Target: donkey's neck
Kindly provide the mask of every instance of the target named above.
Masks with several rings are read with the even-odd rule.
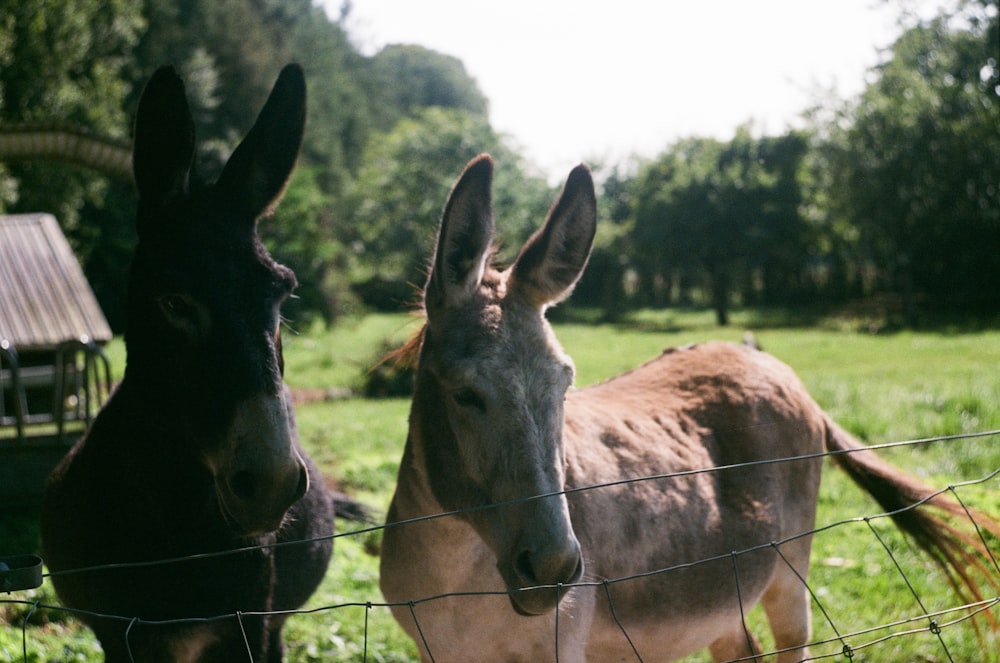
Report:
[[[143,381],[127,371],[125,376],[116,390],[122,422],[133,434],[133,445],[144,447],[154,447],[166,444],[178,449],[181,443],[189,441],[191,437],[190,426],[184,423],[191,410],[190,398],[184,398],[174,390],[157,385],[152,381]]]
[[[130,480],[144,490],[152,490],[174,499],[172,508],[182,510],[187,503],[193,508],[201,508],[212,487],[211,475],[205,466],[193,456],[194,442],[189,427],[181,423],[182,417],[175,408],[175,404],[151,398],[148,393],[127,378],[122,380],[108,405],[107,412],[102,412],[99,418],[116,430],[105,437],[117,447],[117,454],[124,465]]]

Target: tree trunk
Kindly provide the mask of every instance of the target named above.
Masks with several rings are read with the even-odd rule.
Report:
[[[709,276],[711,285],[712,297],[712,305],[716,314],[717,324],[720,326],[728,326],[729,322],[728,306],[729,300],[730,281],[728,271],[724,266],[714,266],[709,268]]]

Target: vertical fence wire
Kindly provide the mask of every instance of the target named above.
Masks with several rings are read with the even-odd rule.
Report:
[[[371,601],[367,601],[365,605],[364,622],[363,662],[367,663],[368,658],[367,654],[369,631],[369,615],[372,608],[372,605]]]
[[[610,590],[609,581],[605,579],[602,583],[604,589],[607,597],[612,616],[618,627],[624,636],[636,658],[639,663],[644,663],[635,645],[626,628],[619,617]]]
[[[418,620],[415,613],[415,603],[411,599],[408,603],[409,612],[417,630],[424,648],[432,663],[435,663],[435,659]]]
[[[133,627],[138,621],[139,617],[133,617],[130,621],[126,629],[124,636],[126,651],[128,655],[130,663],[135,663],[135,659],[131,648],[130,639],[130,635]]]
[[[756,648],[754,644],[754,637],[751,633],[746,618],[737,559],[738,553],[734,550],[731,554],[731,558],[736,589],[737,601],[739,609],[740,620],[746,641],[748,650],[751,656],[751,660],[756,660]]]
[[[878,531],[872,524],[870,517],[865,517],[864,521],[877,540],[885,550],[901,578],[916,601],[918,606],[924,615],[928,615],[928,611],[918,593],[900,564],[896,556]],[[928,616],[929,624],[929,630],[936,635],[949,661],[955,662],[946,644],[935,619]]]
[[[788,559],[781,550],[781,546],[776,542],[772,542],[771,545],[777,553],[802,584],[810,595],[811,599],[820,611],[842,646],[842,652],[845,657],[849,659],[853,658],[853,650],[841,634],[825,606],[809,583]]]
[[[253,655],[243,620],[243,613],[237,610],[235,613],[235,617],[237,621],[240,631],[245,649],[250,663],[253,663]]]
[[[1000,575],[1000,565],[987,542],[984,534],[980,525],[958,493],[954,485],[949,485],[948,490],[956,501],[962,508],[974,528],[988,558],[999,575]]]
[[[554,623],[554,649],[555,663],[560,663],[559,648],[559,621],[561,596],[560,596],[562,585],[563,584],[559,583],[556,586],[556,603]]]
[[[27,648],[27,626],[30,619],[37,609],[39,605],[39,601],[36,601],[32,604],[31,608],[22,620],[22,647],[23,659],[26,663],[28,659]]]

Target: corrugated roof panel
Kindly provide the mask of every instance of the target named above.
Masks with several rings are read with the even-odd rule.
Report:
[[[0,215],[0,340],[8,340],[20,349],[51,349],[63,341],[88,337],[100,343],[111,340],[111,330],[79,265],[55,218],[48,214]]]

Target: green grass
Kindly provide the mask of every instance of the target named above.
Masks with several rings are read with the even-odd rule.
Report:
[[[363,373],[384,355],[386,350],[399,346],[420,328],[420,322],[415,316],[403,315],[373,314],[359,318],[348,318],[331,330],[318,325],[302,331],[293,325],[282,332],[286,380],[293,387],[306,389],[355,388]]]
[[[737,312],[729,329],[715,328],[710,313],[640,312],[623,325],[558,324],[557,334],[576,364],[578,386],[600,381],[655,356],[662,348],[716,338],[737,341],[752,327],[761,346],[793,366],[816,400],[847,428],[871,444],[1000,428],[1000,331],[903,332],[876,336],[843,331],[833,324],[810,328],[783,327],[753,312]],[[848,633],[921,613],[894,564],[895,557],[929,611],[955,605],[942,576],[883,519],[871,521],[894,554],[890,557],[864,521],[840,525],[815,537],[810,584],[840,633]],[[414,648],[383,607],[364,608],[366,602],[378,603],[378,531],[337,538],[334,560],[324,583],[306,607],[320,611],[291,618],[286,629],[290,661],[416,661]],[[381,517],[388,505],[406,433],[407,400],[315,399],[296,408],[302,441],[326,474],[345,490],[373,506]],[[357,386],[366,367],[384,352],[383,340],[399,343],[417,330],[418,323],[403,315],[375,315],[349,321],[331,331],[316,328],[284,333],[287,380],[294,389],[323,393]],[[885,457],[937,487],[982,476],[1000,465],[1000,449],[996,436],[885,451]],[[56,611],[39,611],[27,629],[29,660],[100,660],[90,633]],[[878,513],[878,507],[839,471],[827,467],[820,496],[818,526]],[[853,661],[899,662],[949,660],[937,637],[927,632],[893,639],[855,653]],[[967,622],[944,628],[941,634],[954,661],[998,660],[996,654],[984,654],[974,628]],[[0,661],[21,661],[21,622],[27,608],[0,602]],[[21,552],[38,538],[30,519],[0,518],[0,548],[6,548],[9,533]],[[968,504],[995,515],[1000,513],[1000,492],[995,479],[987,485],[962,488],[959,494]],[[10,598],[49,603],[56,601],[47,585],[37,592],[16,592]],[[814,608],[815,638],[833,638],[833,626]],[[770,641],[758,607],[750,615],[751,624],[766,646]],[[848,639],[854,647],[887,634],[879,631]],[[813,649],[815,654],[840,652],[842,643]],[[359,525],[337,522],[342,532],[358,529]],[[894,629],[926,628],[925,621]],[[985,642],[994,652],[1000,650],[995,639]],[[697,655],[688,662],[709,660]]]

